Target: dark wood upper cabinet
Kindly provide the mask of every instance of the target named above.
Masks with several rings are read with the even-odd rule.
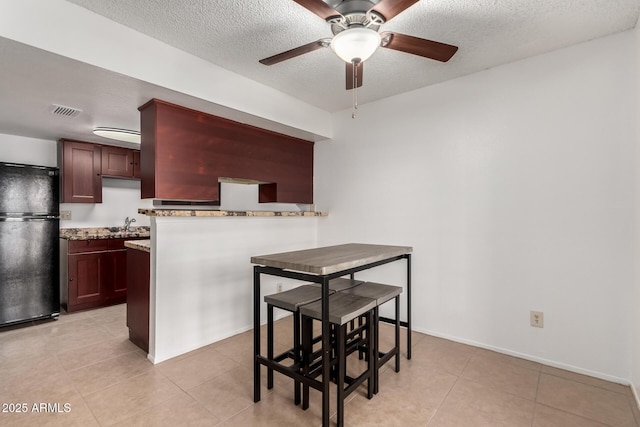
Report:
[[[102,146],[102,175],[109,177],[134,178],[134,150],[119,147],[109,146]]]
[[[140,179],[140,151],[126,148],[95,144],[87,142],[68,140],[59,140],[59,164],[61,168],[62,192],[61,203],[102,203],[102,176],[115,178]]]
[[[101,146],[94,144],[69,140],[62,140],[60,143],[61,147],[60,151],[61,157],[60,163],[62,171],[62,195],[61,202],[66,203],[102,203],[101,168]]]
[[[313,203],[313,142],[296,138],[189,109],[154,99],[139,108],[141,115],[141,188],[142,198],[216,202],[220,200],[218,178],[234,178],[260,183],[259,201],[307,204]]]

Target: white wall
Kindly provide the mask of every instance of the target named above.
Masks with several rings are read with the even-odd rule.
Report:
[[[329,211],[331,216],[319,224],[319,245],[354,241],[413,246],[414,327],[418,330],[495,349],[623,383],[631,377],[631,342],[633,261],[635,108],[634,33],[627,32],[496,68],[359,107],[359,117],[352,121],[349,110],[334,114],[334,139],[316,145],[316,209]],[[529,327],[529,310],[542,310],[546,316],[544,329]],[[402,273],[383,268],[368,275],[379,280],[396,280]],[[361,90],[376,90],[365,85]]]
[[[638,83],[635,88],[636,98],[636,154],[635,158],[636,162],[636,175],[635,180],[636,190],[635,199],[636,203],[635,210],[636,229],[635,240],[635,249],[634,258],[636,269],[636,275],[634,285],[633,307],[634,313],[634,317],[632,331],[633,334],[632,339],[633,346],[632,359],[632,385],[639,408],[640,408],[640,264],[639,260],[640,252],[640,172],[638,168],[640,168],[640,83]],[[635,31],[635,42],[636,66],[635,70],[637,82],[640,82],[640,29],[640,25],[637,25]]]
[[[251,329],[253,324],[253,267],[250,261],[251,256],[294,250],[305,249],[317,246],[317,224],[326,218],[292,217],[273,217],[269,218],[247,217],[201,218],[157,217],[152,220],[150,345],[148,358],[157,363],[236,334]],[[285,290],[297,282],[263,275],[261,281],[261,297],[276,292],[277,282],[283,283]],[[263,306],[261,320],[266,323],[266,310]]]
[[[37,139],[19,136],[0,133],[0,162],[8,162],[29,164],[53,167],[57,167],[57,146],[55,141]]]
[[[136,218],[135,226],[149,226],[149,220],[147,216],[137,214],[138,208],[152,207],[152,200],[140,200],[140,181],[103,178],[103,204],[80,204],[60,203],[60,209],[72,211],[72,220],[60,222],[60,228],[83,227],[118,226],[124,225],[125,216],[132,216]],[[57,142],[0,133],[0,162],[10,162],[32,164],[48,166],[57,166]]]
[[[152,199],[140,199],[140,181],[109,178],[102,178],[102,184],[103,198],[102,203],[97,204],[77,203],[60,203],[60,210],[70,210],[73,218],[69,221],[61,221],[61,228],[84,227],[101,227],[124,226],[126,216],[137,219],[133,226],[150,226],[149,216],[138,214],[138,208],[153,208]]]

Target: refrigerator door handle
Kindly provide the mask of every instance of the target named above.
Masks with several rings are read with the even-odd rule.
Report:
[[[54,216],[48,215],[50,216],[30,217],[0,217],[0,221],[9,222],[17,222],[38,221],[48,221],[56,219],[60,219],[59,218],[58,216]]]

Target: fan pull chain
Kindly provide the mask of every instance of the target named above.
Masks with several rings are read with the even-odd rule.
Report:
[[[358,77],[357,70],[359,61],[354,60],[352,63],[353,67],[353,73],[352,71],[353,77],[353,100],[352,115],[352,119],[356,119],[357,105],[357,91],[358,83],[357,79]]]

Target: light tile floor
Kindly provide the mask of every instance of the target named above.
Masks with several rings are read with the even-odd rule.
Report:
[[[15,411],[15,404],[26,404],[27,412],[0,412],[0,426],[187,426],[317,426],[321,425],[320,394],[312,391],[310,410],[304,411],[292,404],[292,382],[276,373],[276,386],[270,391],[263,386],[262,400],[257,405],[252,402],[252,331],[247,332],[154,366],[146,358],[144,353],[128,341],[128,331],[125,325],[125,304],[107,308],[60,316],[59,320],[26,327],[5,328],[0,335],[0,410]],[[345,423],[349,426],[536,426],[639,426],[640,414],[628,387],[426,335],[415,333],[412,360],[401,359],[401,372],[396,374],[388,363],[381,375],[380,393],[368,401],[362,388],[352,394],[345,408]],[[285,349],[291,333],[290,318],[277,322],[276,344]],[[382,347],[389,346],[392,339],[392,328],[384,326]],[[63,412],[35,412],[42,402]],[[71,412],[64,412],[66,403]]]

